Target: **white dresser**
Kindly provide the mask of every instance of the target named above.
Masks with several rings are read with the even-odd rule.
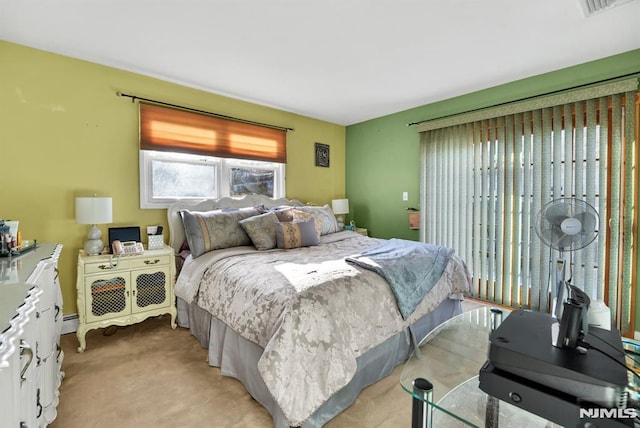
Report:
[[[0,427],[45,427],[56,418],[60,384],[63,377],[61,370],[63,355],[59,342],[62,325],[62,299],[57,266],[62,246],[54,244],[39,244],[36,249],[18,257],[0,258]]]

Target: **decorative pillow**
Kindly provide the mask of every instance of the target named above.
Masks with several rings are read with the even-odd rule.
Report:
[[[338,232],[338,224],[335,216],[330,206],[328,204],[323,206],[308,206],[296,207],[295,209],[309,213],[313,215],[315,222],[320,225],[321,235],[324,235]]]
[[[314,226],[318,240],[320,238],[322,230],[322,224],[318,221],[317,221],[315,216],[310,213],[294,209],[293,209],[288,212],[288,215],[292,218],[286,221],[314,221]],[[279,220],[282,222],[284,220]]]
[[[226,212],[235,212],[241,210],[245,210],[249,208],[247,207],[241,207],[243,208],[235,207],[225,207],[220,209],[221,211]],[[268,211],[262,203],[261,205],[257,205],[252,208],[254,208],[261,214],[266,212]]]
[[[183,266],[186,259],[191,252],[190,251],[187,240],[185,239],[175,257],[176,265],[176,274],[177,276],[180,272],[182,267]]]
[[[276,207],[272,207],[269,211],[273,212],[277,215],[279,222],[287,222],[294,221],[293,214],[293,210],[297,207],[289,206],[280,206]]]
[[[274,212],[268,212],[267,213],[247,218],[239,221],[240,226],[242,227],[249,236],[257,250],[266,250],[276,248],[276,223],[278,223],[278,218]]]
[[[218,210],[203,212],[194,212],[187,210],[181,211],[185,232],[190,249],[194,258],[212,250],[252,244],[251,240],[239,223],[240,220],[254,216],[259,214],[255,208],[243,208],[238,210],[230,212],[225,212]]]
[[[279,208],[274,208],[270,209],[270,212],[273,212],[277,217],[279,222],[288,222],[293,220],[292,213],[292,208],[290,207],[277,207]]]
[[[289,249],[310,246],[318,245],[319,241],[315,231],[314,220],[310,220],[306,221],[297,221],[276,223],[276,233],[277,247],[283,249]]]

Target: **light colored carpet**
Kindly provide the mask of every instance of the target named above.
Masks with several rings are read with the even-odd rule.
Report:
[[[237,380],[221,375],[219,369],[208,366],[206,352],[185,328],[171,329],[167,315],[150,319],[135,325],[117,328],[116,333],[109,336],[102,334],[116,328],[93,330],[87,334],[87,347],[84,353],[76,353],[78,343],[75,334],[64,335],[60,341],[65,354],[63,362],[65,377],[61,386],[57,417],[51,428],[81,428],[212,427],[243,427],[261,428],[273,427],[271,417],[263,407],[253,400]],[[354,404],[327,424],[327,428],[363,426],[370,427],[411,427],[411,398],[398,383],[403,366],[399,366],[386,378],[365,389]],[[468,299],[463,305],[466,311],[482,304]]]

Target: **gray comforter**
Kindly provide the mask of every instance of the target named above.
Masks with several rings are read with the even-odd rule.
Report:
[[[346,258],[380,245],[384,241],[364,237],[354,232],[341,232],[322,237],[320,245],[301,249],[258,251],[251,247],[240,247],[208,253],[195,259],[188,257],[176,284],[176,295],[188,302],[194,301],[243,337],[265,349],[257,367],[264,382],[292,426],[300,425],[329,398],[348,383],[356,371],[357,357],[409,325],[453,294],[467,291],[469,286],[468,273],[463,263],[454,257],[430,292],[407,320],[403,319],[387,282],[377,274],[346,262]]]

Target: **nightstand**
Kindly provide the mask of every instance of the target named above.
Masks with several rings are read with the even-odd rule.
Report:
[[[368,230],[365,228],[356,228],[356,232],[364,236],[368,236]]]
[[[175,274],[176,276],[174,250],[166,245],[163,249],[146,251],[142,254],[117,256],[108,255],[88,256],[81,249],[78,257],[77,300],[79,323],[77,334],[79,345],[78,352],[83,352],[86,346],[85,334],[90,330],[115,325],[123,326],[140,322],[150,317],[165,314],[171,314],[171,327],[176,328],[176,311],[174,291]]]

